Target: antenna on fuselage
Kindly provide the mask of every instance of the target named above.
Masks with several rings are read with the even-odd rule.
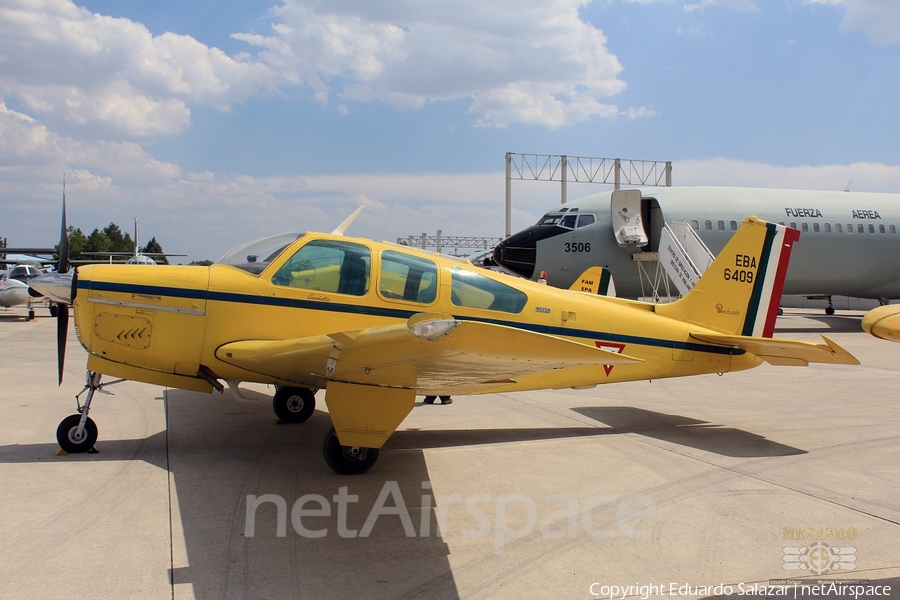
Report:
[[[365,205],[361,205],[346,219],[336,228],[331,232],[334,236],[335,235],[343,236],[345,232],[365,207]]]

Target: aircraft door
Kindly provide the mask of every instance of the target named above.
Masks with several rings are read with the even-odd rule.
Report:
[[[633,246],[638,247],[644,246],[650,241],[644,226],[644,218],[642,214],[642,200],[640,190],[616,190],[611,195],[611,219],[617,243],[623,247]]]

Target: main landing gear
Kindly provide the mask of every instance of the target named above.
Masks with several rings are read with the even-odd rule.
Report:
[[[369,448],[354,446],[342,446],[339,441],[334,428],[331,428],[325,437],[323,447],[324,458],[329,467],[337,473],[343,475],[361,474],[366,472],[374,465],[377,460],[379,452],[378,448]]]
[[[75,396],[78,414],[71,415],[62,420],[57,429],[57,440],[61,448],[68,453],[80,453],[92,451],[98,436],[98,430],[96,424],[88,416],[94,393],[101,390],[106,385],[111,385],[122,381],[116,380],[105,384],[101,383],[101,373],[87,371],[85,388]],[[84,404],[80,405],[80,397],[86,390],[88,394]]]
[[[827,302],[828,300],[828,305],[825,310],[825,314],[830,316],[835,314],[835,309],[833,305],[832,298],[832,296],[826,296]]]
[[[308,420],[314,412],[316,405],[315,392],[309,388],[287,387],[279,386],[273,398],[273,409],[277,417],[284,423],[302,423]]]

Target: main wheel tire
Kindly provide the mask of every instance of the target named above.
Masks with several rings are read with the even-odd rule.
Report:
[[[361,474],[367,472],[377,461],[379,450],[375,448],[355,447],[341,445],[333,427],[325,436],[323,447],[324,458],[329,467],[337,473],[343,475]]]
[[[308,420],[315,411],[316,401],[313,391],[307,388],[285,387],[279,387],[273,398],[273,409],[276,415],[284,423],[302,423]]]
[[[81,437],[76,436],[77,429],[81,418],[81,414],[75,414],[69,416],[62,420],[57,429],[57,440],[61,448],[68,453],[82,453],[91,450],[96,442],[98,435],[98,430],[96,424],[88,416]]]
[[[830,306],[825,309],[825,313],[826,315],[831,316],[835,314],[835,308]]]

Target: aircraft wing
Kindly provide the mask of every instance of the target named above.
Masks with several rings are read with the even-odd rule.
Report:
[[[456,320],[448,314],[418,314],[405,323],[326,335],[286,340],[251,340],[228,343],[218,349],[216,355],[221,361],[278,379],[322,387],[329,381],[385,387],[415,388],[421,392],[470,393],[515,382],[518,377],[589,365],[620,365],[643,362],[636,358],[548,335],[489,323]]]
[[[759,357],[769,363],[775,365],[798,366],[806,366],[810,363],[815,363],[859,365],[859,361],[847,351],[823,335],[824,344],[817,344],[810,342],[772,338],[721,334],[709,332],[692,332],[691,337],[697,340],[718,345],[740,348]]]

